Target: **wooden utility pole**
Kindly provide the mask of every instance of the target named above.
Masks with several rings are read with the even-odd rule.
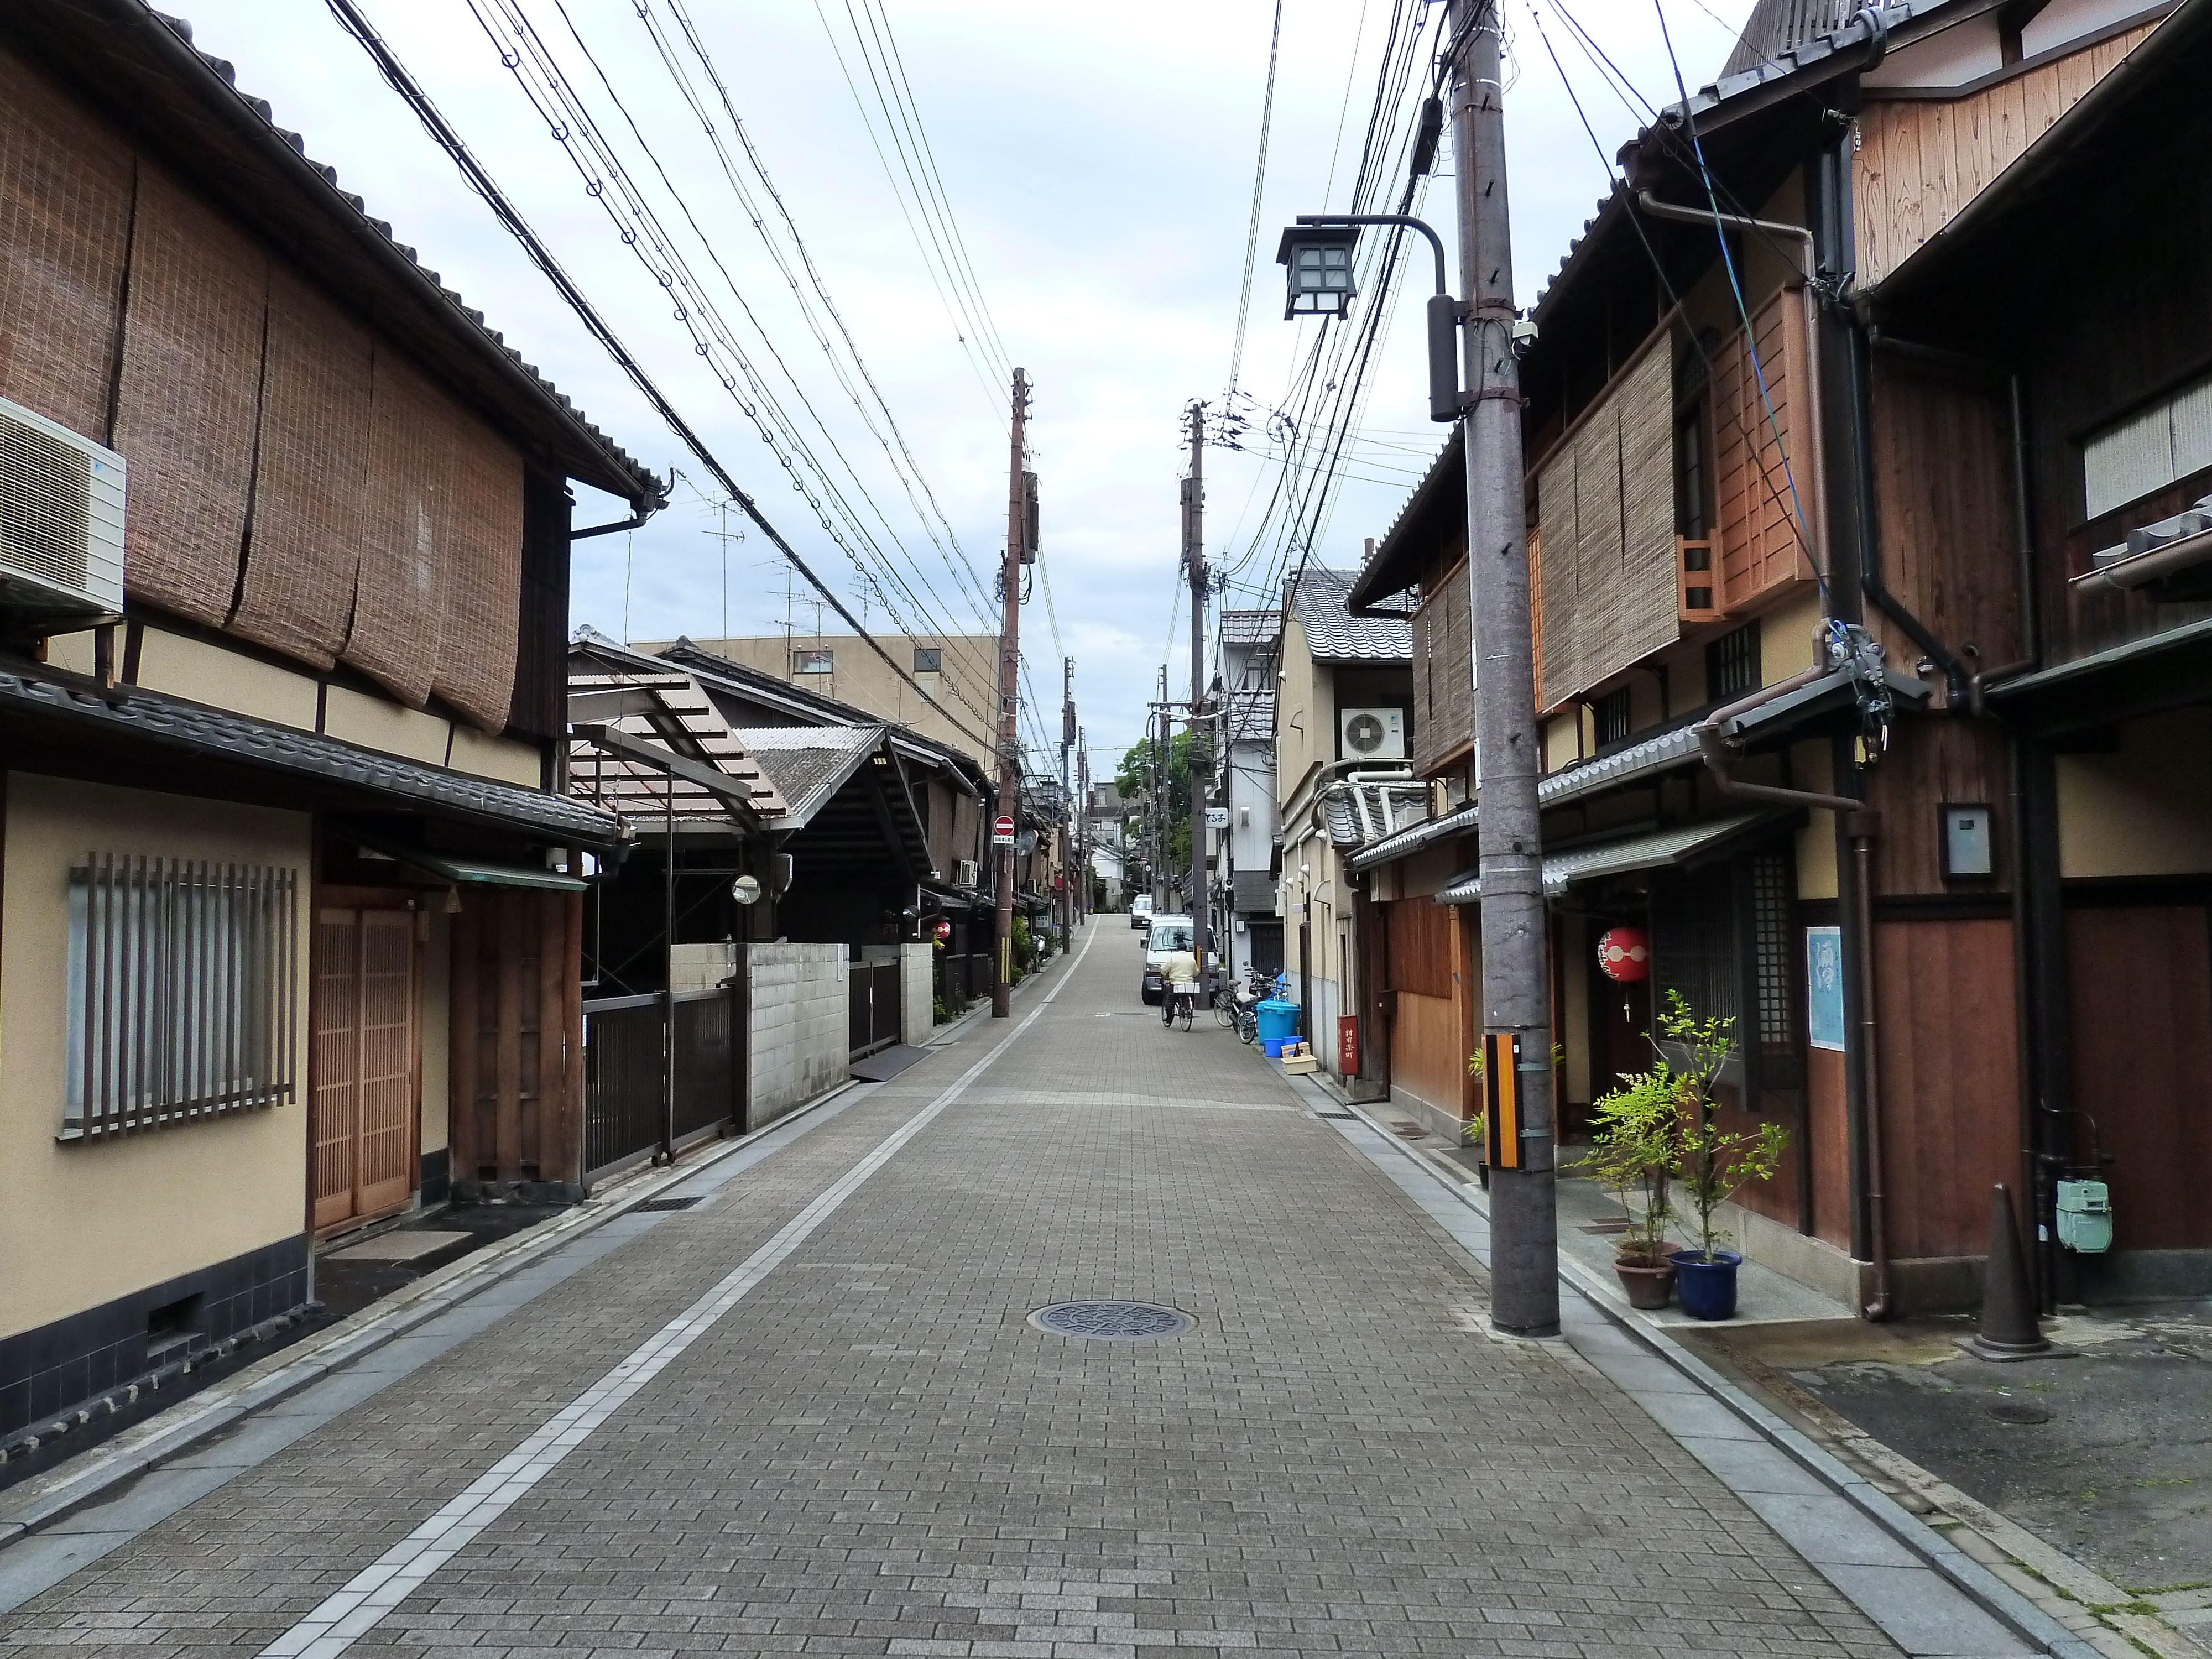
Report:
[[[1200,766],[1200,734],[1206,720],[1204,644],[1206,579],[1203,552],[1203,477],[1204,403],[1195,401],[1189,405],[1190,471],[1182,486],[1183,553],[1190,592],[1190,679],[1189,730],[1192,735],[1191,824],[1193,955],[1198,965],[1201,988],[1207,984],[1211,890],[1206,856],[1205,798],[1210,792],[1211,768]]]
[[[1018,628],[1023,566],[1030,532],[1025,463],[1025,426],[1030,389],[1024,369],[1016,368],[1012,380],[1009,507],[1002,570],[1003,601],[1000,658],[997,814],[1018,828],[1019,791],[1018,714],[1019,648]],[[992,1018],[1010,1017],[1012,976],[1012,949],[1016,862],[1012,836],[1000,837],[994,828],[994,848],[997,945],[992,992]]]
[[[1502,43],[1498,0],[1450,0],[1445,37],[1453,43],[1451,110],[1455,160],[1466,397],[1465,434],[1476,731],[1483,1032],[1517,1042],[1508,1099],[1518,1104],[1511,1139],[1492,1160],[1492,1323],[1517,1335],[1551,1335],[1559,1330],[1551,1020],[1547,916],[1542,891],[1539,800],[1540,746],[1535,710],[1522,441],[1501,83]],[[1486,1089],[1494,1098],[1504,1078],[1486,1076]]]

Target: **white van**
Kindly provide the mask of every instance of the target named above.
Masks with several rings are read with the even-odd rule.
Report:
[[[1163,915],[1152,918],[1146,945],[1140,994],[1143,1002],[1158,1006],[1164,995],[1163,966],[1167,957],[1177,952],[1192,951],[1195,927],[1191,915]]]
[[[1140,895],[1133,899],[1130,909],[1132,930],[1142,931],[1148,927],[1153,908],[1153,900],[1150,895]]]

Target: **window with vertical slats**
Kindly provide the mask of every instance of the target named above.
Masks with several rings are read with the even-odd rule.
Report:
[[[93,854],[70,878],[69,1052],[62,1139],[99,1139],[280,1103],[293,1099],[296,1018],[296,872],[288,868],[109,854]]]

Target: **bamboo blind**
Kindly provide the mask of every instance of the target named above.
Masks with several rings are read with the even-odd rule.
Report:
[[[1553,709],[1680,637],[1674,564],[1671,331],[1662,331],[1562,441],[1539,475],[1536,542],[1540,556],[1541,706]]]
[[[106,436],[109,373],[126,254],[133,180],[129,153],[9,54],[0,51],[0,394],[94,439]]]

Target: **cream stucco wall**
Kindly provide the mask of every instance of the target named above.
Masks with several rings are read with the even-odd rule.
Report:
[[[483,733],[458,720],[452,725],[451,769],[531,789],[541,787],[543,768],[540,750],[533,744]]]
[[[1839,896],[1834,812],[1816,809],[1808,811],[1807,823],[1796,833],[1797,893],[1802,899],[1832,899]],[[1790,750],[1790,773],[1794,787],[1814,793],[1832,793],[1832,752],[1826,742],[1815,740],[1793,744]]]
[[[310,826],[307,816],[13,773],[6,777],[3,891],[0,891],[0,1335],[17,1333],[303,1232],[305,1224]],[[301,876],[296,959],[295,1098],[283,1105],[102,1142],[57,1142],[64,1106],[69,872],[94,851],[289,866]]]
[[[312,676],[283,668],[262,659],[155,627],[142,628],[137,684],[204,705],[303,730],[315,729],[319,684]],[[47,642],[47,660],[59,667],[89,676],[95,672],[94,629],[51,637]],[[116,645],[118,664],[125,647],[118,628]]]
[[[2056,762],[2061,874],[2067,878],[2197,873],[2212,871],[2212,708],[2179,710],[2123,725],[2117,753],[2059,755]]]
[[[445,719],[334,684],[327,689],[324,730],[329,736],[364,747],[437,766],[447,764],[452,728]]]
[[[1759,641],[1762,684],[1771,684],[1814,665],[1814,635],[1823,623],[1823,605],[1817,585],[1808,582],[1791,586],[1784,599],[1762,616]]]

